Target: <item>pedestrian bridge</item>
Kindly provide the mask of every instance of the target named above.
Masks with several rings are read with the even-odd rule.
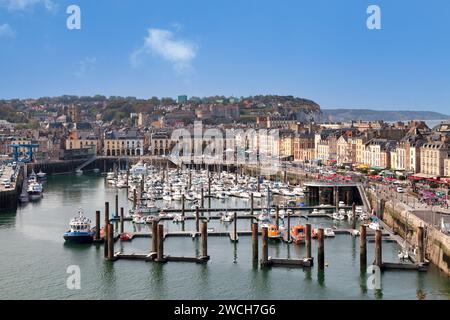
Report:
[[[320,181],[314,180],[316,181],[310,181],[304,182],[304,186],[309,187],[356,187],[360,184],[358,182],[350,181]]]

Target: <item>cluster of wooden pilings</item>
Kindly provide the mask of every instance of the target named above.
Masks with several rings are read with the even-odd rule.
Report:
[[[115,234],[113,221],[119,219],[119,234],[124,234],[124,211],[123,207],[119,210],[118,195],[115,196],[115,219],[110,219],[110,212],[109,203],[105,202],[105,225],[103,239],[100,234],[100,211],[96,211],[96,230],[94,242],[105,242],[104,255],[106,260],[113,261],[120,259],[127,259],[151,261],[161,263],[172,261],[204,263],[211,259],[208,255],[208,232],[207,228],[208,220],[204,217],[200,217],[199,208],[195,209],[195,231],[192,235],[199,235],[201,240],[201,254],[196,257],[178,257],[164,254],[164,239],[171,234],[164,234],[164,226],[157,220],[152,222],[151,245],[151,250],[149,254],[143,255],[115,253],[114,244],[118,237]],[[260,268],[275,267],[312,267],[315,261],[311,254],[312,243],[312,224],[306,224],[305,245],[306,256],[302,259],[282,259],[269,257],[268,249],[269,245],[268,228],[264,226],[259,233],[259,224],[251,221],[252,251],[252,260],[257,263],[259,258],[259,237],[260,233],[262,242]],[[425,270],[424,243],[424,235],[423,228],[419,228],[418,236],[419,240],[417,260],[415,264],[382,262],[382,230],[375,230],[375,256],[372,264],[383,270],[395,269],[400,270]],[[360,240],[360,266],[363,273],[367,268],[367,229],[366,225],[361,225],[359,230]],[[317,270],[325,270],[325,257],[324,228],[319,228],[317,234]],[[238,242],[237,214],[236,211],[233,220],[234,228],[229,234],[231,242]],[[290,216],[288,212],[287,219],[288,232],[282,240],[287,243],[291,243],[290,230]],[[354,217],[352,221],[353,229],[356,229],[356,207],[354,203],[352,209]],[[251,204],[251,217],[254,221],[253,210],[253,200]],[[279,217],[277,207],[275,220],[278,225]],[[181,210],[183,217],[185,210]]]

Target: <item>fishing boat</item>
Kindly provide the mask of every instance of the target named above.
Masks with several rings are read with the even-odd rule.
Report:
[[[299,244],[304,242],[305,241],[306,233],[306,227],[305,227],[301,225],[297,225],[297,226],[292,227],[290,233],[292,239],[295,244]]]
[[[28,185],[27,192],[31,200],[37,200],[42,198],[43,189],[41,184],[37,182],[33,182]]]
[[[91,221],[83,215],[82,209],[80,209],[77,217],[71,219],[70,224],[70,230],[64,233],[63,237],[64,237],[65,241],[69,242],[78,243],[92,243],[95,233],[91,228]]]

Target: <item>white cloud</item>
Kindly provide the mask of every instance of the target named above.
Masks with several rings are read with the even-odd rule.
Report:
[[[5,23],[5,24],[0,25],[0,37],[15,37],[15,33],[13,29],[9,26],[11,25]]]
[[[196,57],[198,46],[194,43],[186,40],[176,39],[174,33],[168,30],[152,28],[148,30],[148,35],[144,40],[144,45],[133,53],[130,58],[132,65],[135,66],[140,65],[142,54],[152,54],[161,58],[173,64],[173,66],[177,72],[181,72],[191,67],[191,61]]]
[[[87,73],[94,70],[96,62],[96,57],[87,57],[79,62],[78,64],[78,68],[75,72],[74,75],[79,78],[83,78]]]
[[[5,7],[12,11],[17,11],[24,10],[38,4],[40,4],[44,5],[47,10],[51,11],[55,11],[57,7],[57,4],[52,0],[0,0],[0,6]]]

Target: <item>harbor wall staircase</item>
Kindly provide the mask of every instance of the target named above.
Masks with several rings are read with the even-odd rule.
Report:
[[[95,155],[94,155],[79,166],[77,167],[75,171],[77,171],[82,170],[82,169],[96,160],[97,160],[97,156]]]

